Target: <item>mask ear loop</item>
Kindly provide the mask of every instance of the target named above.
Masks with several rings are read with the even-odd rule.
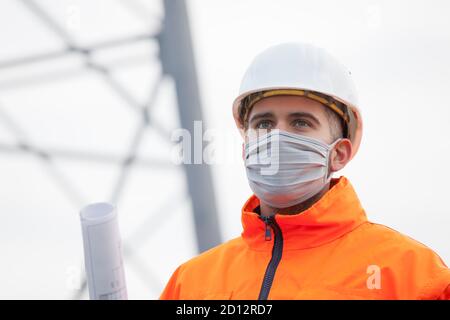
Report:
[[[331,179],[334,172],[333,173],[330,169],[330,160],[331,162],[330,156],[332,151],[337,144],[345,138],[338,138],[336,141],[329,145],[328,145],[329,147],[327,157],[327,174],[326,178],[325,183],[328,183]]]

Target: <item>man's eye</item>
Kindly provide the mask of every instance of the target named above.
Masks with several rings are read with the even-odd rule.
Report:
[[[298,128],[311,127],[310,123],[304,120],[299,119],[294,121],[293,122],[293,126]]]
[[[273,126],[272,125],[271,121],[267,120],[263,120],[257,123],[255,128],[258,129],[269,129]]]

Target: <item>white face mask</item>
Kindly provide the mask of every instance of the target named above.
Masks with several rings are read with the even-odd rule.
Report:
[[[307,200],[321,191],[331,178],[329,167],[329,158],[331,150],[340,139],[329,145],[315,139],[300,135],[278,130],[273,130],[245,144],[245,164],[250,187],[260,200],[275,208],[286,208]]]

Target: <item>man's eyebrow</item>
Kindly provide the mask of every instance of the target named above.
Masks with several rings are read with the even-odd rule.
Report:
[[[250,123],[256,120],[263,118],[273,118],[274,116],[272,112],[265,112],[263,113],[255,114],[250,117],[249,123]]]
[[[306,112],[293,112],[295,113],[290,113],[289,116],[291,118],[308,118],[314,122],[318,125],[321,125],[321,123],[318,118],[313,115],[313,114]]]

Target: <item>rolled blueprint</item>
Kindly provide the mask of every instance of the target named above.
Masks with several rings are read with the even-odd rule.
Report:
[[[84,247],[85,264],[90,300],[127,300],[127,294],[123,261],[121,240],[119,232],[116,207],[108,203],[93,203],[83,208],[80,213]]]

